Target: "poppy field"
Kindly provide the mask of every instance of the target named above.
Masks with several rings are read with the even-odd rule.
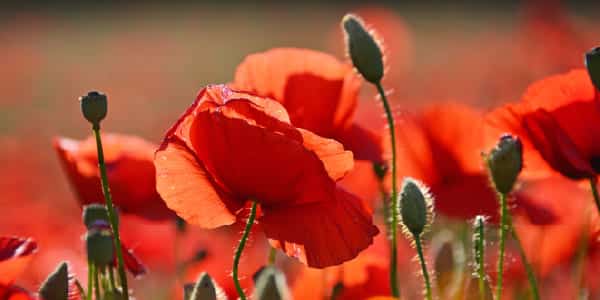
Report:
[[[36,9],[8,7],[0,26],[0,300],[245,299],[261,300],[526,299],[600,299],[600,41],[594,13],[599,6],[575,6],[559,1],[529,0],[493,6],[310,4],[178,4],[170,6],[154,4],[50,5]]]

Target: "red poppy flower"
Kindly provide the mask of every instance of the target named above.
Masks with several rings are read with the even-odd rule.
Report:
[[[106,164],[111,191],[115,205],[124,213],[134,214],[150,220],[161,220],[172,219],[173,213],[167,208],[157,192],[155,186],[155,172],[153,162],[153,153],[157,147],[150,143],[138,137],[116,134],[104,134],[102,137]],[[102,191],[98,167],[95,138],[91,136],[82,141],[78,141],[66,138],[56,138],[53,143],[66,172],[76,192],[81,205],[105,202]]]
[[[597,93],[586,70],[580,69],[563,74],[552,76],[534,83],[527,90],[519,103],[507,105],[491,113],[488,120],[492,126],[519,135],[524,141],[525,148],[529,146],[535,148],[541,157],[556,171],[569,178],[574,179],[594,178],[600,170],[600,147],[597,142],[600,138],[600,102],[598,102]],[[538,166],[539,157],[530,154],[525,157],[525,162],[532,162]]]
[[[231,85],[234,89],[247,91],[260,96],[274,99],[281,103],[288,112],[292,124],[297,127],[304,128],[324,137],[336,139],[355,154],[356,159],[382,162],[379,136],[353,122],[353,116],[356,109],[361,82],[351,65],[343,63],[328,54],[306,49],[286,48],[278,48],[248,56],[237,68],[234,81]]]
[[[0,299],[17,300],[24,300],[35,299],[29,292],[19,287],[13,285],[14,282],[20,274],[24,272],[33,255],[37,250],[37,243],[29,239],[26,239],[14,237],[0,237]]]
[[[495,223],[498,219],[498,203],[495,193],[491,187],[483,166],[481,154],[484,150],[483,143],[483,118],[480,113],[465,105],[454,103],[445,103],[431,106],[427,108],[419,115],[398,120],[396,128],[397,136],[397,165],[399,178],[407,176],[418,178],[431,187],[433,193],[436,197],[436,211],[450,217],[465,219],[470,219],[478,215],[485,215],[490,217]]]
[[[372,223],[370,213],[360,199],[337,187],[335,181],[352,168],[352,154],[344,149],[338,142],[321,137],[309,131],[292,126],[286,110],[276,101],[234,91],[225,86],[209,86],[201,91],[193,104],[168,132],[155,158],[157,173],[157,189],[170,208],[186,221],[207,228],[212,228],[235,223],[240,212],[249,199],[260,203],[260,213],[257,220],[270,240],[289,255],[300,259],[312,267],[324,267],[338,264],[354,257],[371,243],[378,230]]]
[[[538,207],[532,211],[537,211],[546,216],[538,216],[537,220],[547,220],[543,223],[535,223],[530,216],[520,214],[517,206],[514,223],[529,262],[534,266],[537,275],[543,277],[547,275],[555,268],[561,264],[569,261],[576,254],[587,220],[586,208],[589,203],[589,192],[581,188],[575,183],[560,177],[555,177],[546,179],[527,182],[515,193],[515,197],[520,199],[519,203],[530,203]],[[565,199],[569,199],[569,204],[565,205]]]

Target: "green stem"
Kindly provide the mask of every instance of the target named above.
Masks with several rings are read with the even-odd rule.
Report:
[[[508,227],[508,219],[507,196],[503,193],[499,193],[500,198],[501,212],[501,222],[499,232],[500,230],[499,258],[498,256],[497,275],[496,299],[500,300],[502,295],[503,273],[504,255],[505,249],[506,235],[506,231]]]
[[[89,259],[88,261],[88,284],[87,289],[88,287],[87,298],[85,299],[89,300],[92,300],[93,287],[94,269],[94,265]]]
[[[593,177],[589,179],[591,189],[596,206],[599,213],[600,213],[600,196],[599,198],[597,187],[596,188],[597,177]]]
[[[485,300],[485,279],[484,260],[485,254],[484,256],[485,247],[484,224],[482,218],[478,218],[477,221],[475,231],[476,229],[476,235],[477,237],[475,241],[475,255],[477,267],[478,281],[480,300]]]
[[[127,279],[125,271],[123,255],[121,245],[119,230],[119,226],[114,208],[110,191],[103,150],[100,132],[100,128],[99,124],[94,124],[93,129],[96,141],[98,157],[98,163],[100,171],[102,187],[104,196],[113,234],[113,242],[114,242],[117,255],[118,268],[120,280],[122,287],[122,293],[125,300],[129,300],[129,292],[127,283]]]
[[[97,265],[94,269],[94,284],[95,296],[95,300],[99,300],[101,299],[100,286],[100,279],[99,277],[100,273],[98,268]]]
[[[512,236],[515,241],[516,242],[520,257],[522,262],[525,267],[528,279],[533,296],[535,300],[540,300],[537,282],[533,269],[531,265],[527,259],[526,255],[516,231],[513,226],[511,219],[509,215],[509,222],[508,226]]]
[[[268,263],[269,265],[273,265],[275,264],[276,256],[276,249],[274,247],[270,247],[270,249],[268,259]]]
[[[114,275],[114,272],[112,266],[110,266],[106,268],[108,268],[108,272],[110,284],[110,288],[115,292],[117,292]]]
[[[233,264],[233,269],[232,273],[235,286],[239,296],[241,300],[246,300],[246,297],[242,288],[239,281],[238,274],[238,267],[241,256],[249,235],[255,219],[256,215],[257,206],[257,202],[253,200],[250,213],[245,228],[240,241],[236,249]]]
[[[399,216],[398,208],[398,204],[396,168],[396,157],[395,128],[393,114],[381,83],[381,81],[375,85],[380,95],[384,108],[389,129],[392,155],[391,169],[392,183],[392,188],[390,200],[390,208],[391,224],[390,228],[391,242],[390,248],[391,252],[390,257],[390,285],[393,297],[400,298],[400,294],[397,277],[397,240],[398,214]]]
[[[422,271],[422,274],[424,278],[426,290],[426,298],[427,300],[431,300],[432,298],[432,292],[430,280],[426,265],[425,259],[423,253],[420,237],[415,235],[414,238],[417,251],[419,258]]]

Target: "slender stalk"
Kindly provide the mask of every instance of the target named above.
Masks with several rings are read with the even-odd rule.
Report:
[[[415,243],[420,262],[423,277],[424,277],[426,292],[426,299],[428,300],[432,300],[432,292],[430,280],[426,265],[426,264],[423,253],[421,241],[419,236],[414,236]]]
[[[381,98],[384,108],[389,129],[392,157],[391,168],[392,184],[392,188],[390,200],[390,208],[391,224],[390,228],[391,242],[390,248],[391,252],[390,257],[390,285],[393,297],[399,298],[400,294],[397,277],[397,238],[398,216],[399,215],[398,208],[397,182],[396,173],[396,157],[395,128],[393,115],[384,90],[380,81],[376,86]]]
[[[246,300],[246,297],[242,288],[239,281],[238,274],[238,267],[241,256],[249,235],[255,219],[256,215],[257,206],[257,202],[253,200],[250,213],[245,228],[240,241],[236,249],[233,264],[233,278],[236,289],[241,300]]]
[[[93,287],[94,269],[94,265],[89,259],[88,262],[88,284],[87,289],[88,287],[87,296],[86,300],[92,300]]]
[[[499,258],[498,256],[497,275],[496,299],[500,300],[502,295],[503,273],[504,256],[505,248],[506,236],[506,232],[508,228],[508,220],[507,197],[505,193],[499,193],[501,209],[501,222],[499,232],[500,230]]]
[[[540,299],[537,282],[533,269],[526,256],[523,248],[517,233],[512,224],[512,221],[509,216],[509,229],[513,238],[516,242],[520,257],[523,264],[526,270],[527,275],[531,290],[532,293],[535,300],[539,300]]]
[[[113,206],[112,197],[110,191],[103,150],[100,132],[100,127],[98,124],[94,124],[93,129],[96,141],[98,157],[98,161],[101,177],[101,181],[109,219],[110,219],[111,226],[113,233],[113,241],[115,246],[117,257],[119,275],[122,288],[122,293],[125,300],[129,300],[129,293],[126,276],[120,238],[119,227],[115,210]]]
[[[268,264],[270,265],[274,265],[276,258],[276,249],[274,247],[270,247],[268,259]]]
[[[100,276],[99,268],[96,266],[94,269],[94,284],[95,296],[95,300],[99,300],[103,298],[101,298],[100,285],[100,281],[99,274]]]
[[[80,282],[76,279],[75,278],[74,282],[77,288],[81,298],[79,299],[84,299],[82,298],[86,297],[86,295],[85,291],[82,286]]]
[[[484,242],[485,244],[484,227],[483,220],[479,218],[477,220],[475,231],[476,229],[475,252],[475,256],[477,267],[479,293],[480,300],[485,300],[485,280],[484,259],[485,247]]]
[[[599,213],[600,213],[600,197],[598,193],[597,186],[596,188],[597,177],[593,177],[589,179],[591,189],[595,203]]]
[[[110,288],[115,292],[117,292],[116,284],[115,283],[114,272],[112,266],[109,266],[108,269],[109,280],[110,284]]]

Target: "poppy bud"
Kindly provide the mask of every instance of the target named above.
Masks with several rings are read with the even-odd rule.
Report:
[[[89,204],[84,207],[83,212],[83,216],[82,216],[84,224],[86,225],[87,229],[90,229],[99,223],[107,225],[110,223],[107,210],[105,206],[100,204]],[[118,217],[117,220],[118,223]]]
[[[85,118],[91,123],[95,126],[99,126],[99,123],[106,117],[107,111],[107,99],[106,95],[96,91],[90,91],[88,94],[79,98],[81,105],[82,112]]]
[[[518,138],[508,134],[502,136],[494,149],[492,149],[487,157],[487,162],[492,182],[496,189],[499,193],[506,194],[511,191],[522,168],[522,146],[521,142]]]
[[[596,47],[588,51],[585,55],[585,62],[590,78],[596,89],[600,89],[600,47]]]
[[[264,269],[258,277],[254,293],[252,299],[261,300],[286,300],[291,299],[290,293],[286,283],[286,279],[282,273],[274,267],[269,266],[264,268]]]
[[[358,17],[351,14],[346,14],[342,21],[342,25],[345,32],[348,54],[351,59],[353,64],[360,74],[368,81],[374,84],[378,84],[381,80],[384,74],[383,55],[380,46],[372,34],[366,30],[364,24]]]
[[[61,300],[68,299],[69,289],[69,281],[68,266],[66,262],[62,262],[53,273],[50,274],[47,278],[42,284],[39,290],[39,295],[42,300]]]
[[[211,277],[205,272],[201,273],[190,294],[189,293],[189,298],[185,298],[188,300],[217,300],[217,289]]]
[[[428,225],[431,223],[433,214],[432,210],[433,202],[433,198],[429,192],[429,189],[422,183],[412,178],[408,177],[404,179],[401,191],[400,200],[400,207],[401,221],[404,226],[405,232],[409,232],[415,237],[420,236]]]
[[[93,229],[88,231],[85,238],[86,240],[86,244],[88,259],[98,266],[106,266],[111,264],[114,260],[114,249],[113,240],[112,236],[108,230],[101,230]]]

